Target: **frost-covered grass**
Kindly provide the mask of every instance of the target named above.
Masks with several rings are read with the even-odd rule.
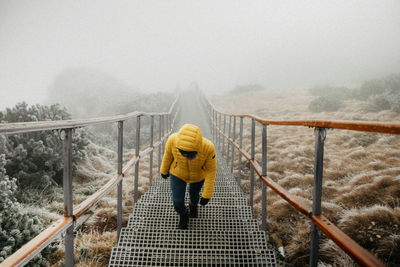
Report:
[[[78,266],[107,266],[112,247],[116,245],[117,205],[117,190],[115,189],[108,195],[98,202],[95,208],[91,210],[92,215],[79,230],[75,238],[75,261]],[[117,169],[116,159],[117,155],[114,151],[91,142],[86,148],[87,158],[81,161],[73,176],[73,190],[74,206],[76,206],[98,190],[111,178],[116,175]],[[25,210],[30,214],[39,216],[48,226],[63,216],[63,193],[62,188],[55,188],[50,195],[44,191],[32,190],[26,197],[27,202]],[[125,226],[133,210],[134,186],[134,168],[131,168],[125,176],[123,180],[123,226]],[[149,156],[144,156],[140,163],[140,168],[138,188],[139,197],[145,193],[149,187]],[[57,250],[48,260],[52,266],[64,266],[64,248],[61,240]],[[158,149],[154,150],[153,167],[153,180],[157,177],[158,163]],[[124,163],[128,161],[135,155],[134,151],[124,151]]]
[[[339,130],[328,130],[325,145],[322,209],[324,215],[358,243],[376,255],[389,266],[400,266],[400,216],[399,212],[400,200],[400,136]],[[224,111],[239,114],[254,114],[269,120],[301,120],[306,119],[388,121],[396,123],[400,123],[400,114],[391,111],[365,112],[365,103],[353,100],[345,102],[344,106],[336,112],[311,113],[308,109],[308,105],[313,98],[305,92],[300,92],[296,95],[288,93],[249,92],[237,95],[214,96],[212,100],[216,107]],[[314,137],[313,130],[305,127],[286,127],[269,125],[268,130],[267,144],[268,158],[268,176],[296,196],[307,207],[311,208],[313,177],[314,151]],[[298,212],[271,190],[268,190],[268,226],[270,239],[277,247],[284,246],[286,261],[296,266],[308,265],[310,234],[310,221]],[[321,266],[354,266],[354,262],[331,241],[322,234],[321,251]],[[261,184],[257,180],[254,207],[255,215],[260,219],[261,209]],[[250,153],[250,120],[245,118],[243,146]],[[242,158],[242,166],[247,166],[243,169],[242,190],[249,192],[249,171],[247,162]],[[256,125],[256,160],[261,163],[261,127]]]

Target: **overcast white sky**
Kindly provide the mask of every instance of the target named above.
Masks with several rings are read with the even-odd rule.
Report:
[[[42,102],[55,76],[64,69],[82,66],[102,70],[135,87],[150,91],[174,89],[178,82],[183,88],[195,80],[205,92],[230,90],[237,84],[257,83],[272,89],[305,88],[320,84],[357,85],[367,79],[380,77],[395,72],[400,72],[400,0],[339,0],[245,1],[223,0],[201,1],[196,0],[122,1],[111,0],[61,1],[37,1],[0,0],[0,108],[13,105],[18,101],[26,100],[30,103]]]

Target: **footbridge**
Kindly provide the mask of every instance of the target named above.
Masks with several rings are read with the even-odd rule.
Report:
[[[22,123],[0,124],[0,134],[8,135],[39,131],[58,130],[63,141],[64,157],[64,217],[57,221],[1,263],[0,266],[23,266],[55,240],[62,238],[65,249],[65,266],[74,266],[74,230],[83,224],[89,211],[95,209],[98,202],[117,187],[117,245],[112,250],[108,266],[277,266],[277,255],[269,243],[267,223],[267,188],[272,189],[291,205],[310,220],[312,226],[310,260],[310,266],[317,266],[319,255],[318,250],[319,236],[323,233],[338,245],[359,264],[363,266],[384,266],[380,260],[359,245],[327,219],[321,212],[321,204],[324,144],[327,128],[386,133],[391,134],[400,134],[400,124],[389,124],[373,122],[327,121],[270,121],[251,115],[228,114],[220,111],[199,91],[192,91],[179,95],[167,113],[150,113],[136,112],[123,115],[83,120],[53,121]],[[203,135],[214,142],[217,151],[218,169],[213,197],[208,205],[199,207],[199,218],[190,219],[188,230],[177,229],[178,217],[173,209],[169,181],[160,178],[158,173],[153,173],[154,156],[158,157],[159,168],[166,139],[173,132],[177,131],[185,123],[196,124],[202,129]],[[309,127],[315,128],[315,152],[313,201],[312,210],[304,207],[298,199],[267,176],[267,129],[268,125],[279,125]],[[73,207],[72,168],[72,138],[75,128],[105,123],[115,123],[118,130],[118,167],[115,175],[100,189],[76,207]],[[134,206],[132,214],[127,225],[122,225],[122,190],[124,175],[134,167]],[[135,156],[123,166],[124,123],[128,120],[136,120]],[[255,178],[262,181],[262,214],[260,224],[252,213]],[[140,165],[149,164],[150,189],[139,198],[138,185]],[[240,187],[242,160],[247,161],[250,168],[250,192],[248,196],[241,191]],[[262,127],[262,162],[255,161],[255,126],[258,122]],[[251,151],[245,151],[242,146],[244,119],[251,120]],[[141,120],[145,117],[150,118],[150,143],[145,146],[140,141]],[[238,169],[238,176],[232,176],[236,165]],[[149,155],[149,162],[144,162],[144,155]]]

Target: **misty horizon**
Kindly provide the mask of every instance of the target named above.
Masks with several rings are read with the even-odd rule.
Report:
[[[145,92],[172,91],[178,88],[185,89],[195,81],[205,93],[223,93],[243,84],[257,84],[269,90],[281,90],[304,89],[319,85],[330,85],[355,87],[368,80],[400,72],[400,1],[344,1],[326,2],[309,0],[304,2],[290,1],[267,2],[263,1],[145,1],[114,1],[63,2],[59,1],[0,1],[0,109],[13,106],[18,102],[44,103],[57,76],[69,69],[84,69],[95,70],[111,77],[128,88]]]

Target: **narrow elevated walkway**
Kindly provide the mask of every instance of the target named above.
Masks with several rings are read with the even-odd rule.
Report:
[[[165,180],[159,177],[135,206],[127,227],[123,228],[117,247],[113,248],[109,267],[120,266],[276,266],[276,262],[274,252],[268,248],[265,233],[259,230],[257,220],[253,219],[251,211],[246,199],[237,183],[233,178],[224,160],[218,152],[218,169],[213,196],[209,203],[205,206],[199,206],[199,218],[190,219],[188,230],[177,230],[178,216],[174,210],[172,204],[169,179]],[[204,112],[198,104],[186,100],[182,108],[182,115],[175,128],[179,128],[181,124],[188,122],[192,113],[194,123],[198,124],[208,138],[209,130],[208,125],[203,124],[205,116]],[[188,194],[185,201],[188,202]]]

